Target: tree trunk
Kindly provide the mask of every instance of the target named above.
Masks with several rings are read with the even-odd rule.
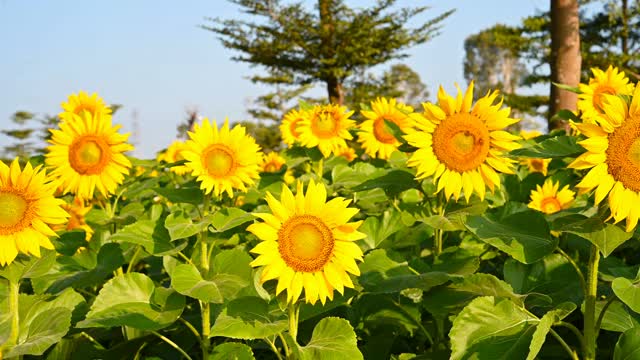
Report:
[[[553,118],[555,114],[562,109],[567,109],[573,111],[577,110],[577,94],[557,87],[552,83],[563,84],[574,87],[578,86],[580,80],[581,62],[578,5],[578,0],[551,0],[551,57],[550,61],[551,75],[549,120],[549,130],[562,128],[566,128],[566,123],[560,119]]]
[[[334,0],[318,0],[318,6],[320,18],[322,51],[322,57],[325,59],[331,59],[335,57],[334,33],[335,29],[334,20],[332,14],[332,5]],[[344,100],[344,94],[342,82],[337,76],[329,71],[325,73],[323,77],[327,87],[329,102],[335,104],[342,105]]]

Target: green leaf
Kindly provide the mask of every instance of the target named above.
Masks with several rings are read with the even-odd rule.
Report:
[[[340,318],[332,317],[328,317],[320,320],[314,329],[312,335],[310,342],[305,346],[298,348],[300,360],[323,360],[364,359],[358,348],[356,334],[348,321]]]
[[[480,239],[508,254],[515,259],[523,263],[528,264],[538,261],[555,250],[559,239],[551,237],[549,227],[543,215],[539,212],[527,210],[510,215],[503,219],[497,220],[487,216],[472,216],[467,218],[466,227]]]
[[[554,86],[564,90],[572,92],[576,94],[582,94],[582,92],[579,87],[572,86],[560,83],[552,82]],[[557,114],[559,114],[564,111],[570,111],[568,110],[562,110]]]
[[[64,255],[69,256],[73,256],[77,252],[78,248],[88,246],[88,243],[86,239],[86,234],[84,230],[74,230],[62,233],[59,237],[51,240],[55,247],[57,252]]]
[[[586,151],[577,142],[576,137],[572,136],[557,136],[551,137],[545,139],[533,146],[512,150],[509,154],[515,157],[546,158],[567,157],[575,157]]]
[[[367,293],[391,293],[400,291],[409,288],[418,288],[424,290],[428,290],[436,286],[446,283],[450,278],[449,274],[442,272],[429,272],[422,274],[418,274],[408,266],[406,262],[400,263],[394,261],[388,257],[385,250],[380,249],[369,252],[365,257],[364,261],[360,266],[361,274],[359,281]]]
[[[415,179],[415,175],[404,170],[392,170],[383,175],[369,180],[367,180],[352,188],[353,191],[362,191],[380,188],[386,192],[388,196],[395,196],[404,191],[413,188],[417,188],[419,185]]]
[[[211,224],[215,231],[213,232],[223,232],[231,229],[253,220],[255,217],[249,213],[237,208],[224,208],[214,213],[211,219]]]
[[[41,257],[29,256],[20,256],[10,264],[0,268],[0,277],[3,277],[14,282],[18,282],[21,278],[37,278],[42,276],[48,272],[54,266],[56,259],[56,252],[51,250],[41,249]]]
[[[398,231],[404,228],[404,226],[401,220],[401,213],[392,208],[393,209],[385,210],[381,218],[371,216],[367,218],[359,229],[359,230],[368,236],[363,240],[369,249],[375,249],[385,240]]]
[[[180,264],[175,267],[171,274],[171,287],[179,293],[205,302],[222,303],[224,300],[216,282],[204,280],[199,271],[193,264]]]
[[[628,279],[620,277],[613,280],[612,285],[612,289],[618,298],[630,308],[637,313],[640,313],[640,281],[633,282]]]
[[[335,189],[343,187],[349,189],[350,189],[366,180],[381,176],[385,173],[384,169],[377,168],[369,163],[359,162],[352,167],[347,165],[338,165],[331,170],[333,185]]]
[[[604,257],[608,256],[619,246],[628,240],[633,236],[633,232],[626,232],[620,227],[616,225],[607,223],[596,217],[588,218],[582,215],[574,214],[556,219],[552,224],[552,229],[556,231],[560,231],[574,234],[587,240],[596,245]]]
[[[175,203],[189,203],[197,206],[203,203],[204,197],[203,191],[196,187],[183,187],[181,188],[154,188],[153,190],[160,195],[165,197],[169,201]]]
[[[211,224],[212,216],[208,215],[201,221],[194,223],[191,217],[182,210],[178,210],[168,215],[164,224],[169,233],[171,241],[190,237],[199,233],[206,229]]]
[[[285,330],[288,326],[288,321],[284,318],[280,309],[276,307],[270,308],[268,303],[263,299],[256,297],[244,297],[230,301],[222,311],[215,321],[211,330],[210,337],[220,336],[237,339],[260,339],[275,335]]]
[[[601,329],[604,330],[618,332],[624,332],[635,327],[640,327],[640,315],[629,310],[625,305],[615,300],[607,309],[604,315],[601,325]],[[596,318],[598,318],[606,302],[607,301],[598,301],[596,304]]]
[[[557,309],[547,312],[540,320],[533,335],[531,343],[529,347],[529,353],[526,360],[534,360],[541,349],[552,326],[557,322],[563,319],[575,310],[577,306],[573,303],[567,302],[560,305]]]
[[[153,255],[160,256],[173,254],[178,252],[181,248],[176,248],[171,242],[172,240],[167,230],[163,225],[163,220],[153,221],[155,220],[142,219],[132,224],[127,225],[109,237],[109,241],[121,243],[131,243],[140,245],[149,253]],[[183,244],[183,248],[187,244]]]
[[[525,359],[529,353],[529,347],[539,319],[530,315],[524,310],[508,299],[498,299],[490,296],[476,298],[467,305],[454,320],[449,334],[452,349],[451,360],[475,358],[480,359]]]
[[[640,327],[635,327],[637,328],[630,329],[625,332],[620,336],[614,350],[613,360],[637,360],[640,356]]]
[[[136,273],[128,273],[109,280],[100,291],[84,321],[77,323],[78,328],[126,326],[144,330],[157,330],[170,325],[181,315],[186,301],[183,296],[170,289],[156,288],[152,280],[144,274]]]
[[[244,344],[236,342],[227,342],[215,346],[212,352],[207,359],[211,360],[255,360],[252,350],[250,347]]]

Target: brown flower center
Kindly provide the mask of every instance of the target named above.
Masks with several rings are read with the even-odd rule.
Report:
[[[544,198],[541,202],[541,211],[547,214],[552,214],[562,210],[562,207],[560,203],[557,199],[556,197],[547,197],[549,198]]]
[[[490,143],[489,131],[483,122],[477,117],[468,113],[459,113],[451,116],[440,123],[435,130],[433,134],[433,147],[434,153],[439,160],[446,165],[448,169],[463,172],[478,168],[485,160],[489,151]]]
[[[33,216],[29,201],[24,198],[22,194],[14,192],[10,189],[8,190],[0,190],[0,235],[9,235],[20,231],[30,225]]]
[[[68,159],[71,166],[78,174],[87,175],[100,174],[109,162],[111,158],[111,153],[109,145],[100,137],[93,135],[85,135],[75,140],[70,146]]]
[[[389,144],[394,144],[397,140],[389,130],[385,120],[390,121],[398,125],[398,122],[391,119],[379,118],[374,121],[373,129],[373,133],[377,140],[382,143]]]
[[[609,144],[606,153],[606,163],[608,167],[608,172],[613,176],[615,180],[619,181],[628,189],[638,192],[640,192],[640,118],[628,117],[613,133],[609,134],[608,139]]]
[[[237,165],[234,156],[234,152],[226,146],[221,144],[213,144],[203,151],[203,164],[209,174],[214,177],[224,177],[231,173]]]
[[[321,219],[315,216],[309,215],[296,215],[287,220],[282,226],[278,232],[278,250],[286,264],[294,270],[302,272],[315,272],[321,270],[330,259],[334,245],[334,239],[331,231]]]

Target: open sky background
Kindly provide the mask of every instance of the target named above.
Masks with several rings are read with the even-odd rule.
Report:
[[[10,118],[16,110],[25,110],[41,114],[56,114],[69,94],[82,90],[98,93],[108,103],[116,103],[125,106],[114,116],[114,122],[122,124],[125,131],[134,132],[130,139],[136,146],[133,156],[148,158],[155,156],[155,152],[167,146],[176,137],[176,125],[185,119],[185,109],[196,108],[201,115],[220,121],[227,117],[232,121],[247,119],[246,107],[252,99],[267,92],[268,88],[250,83],[247,77],[256,71],[246,64],[230,61],[233,52],[223,47],[213,33],[200,28],[206,17],[237,18],[244,16],[235,5],[222,0],[189,0],[185,1],[143,0],[82,1],[78,0],[0,0],[0,129],[13,128]],[[433,8],[420,16],[419,20],[425,20],[452,8],[458,10],[445,21],[440,37],[408,51],[410,57],[402,61],[412,67],[427,85],[433,99],[440,84],[452,92],[454,82],[465,84],[463,76],[464,38],[497,23],[516,25],[522,18],[548,8],[549,0],[433,0],[419,2]],[[347,0],[347,4],[358,8],[373,3],[365,0]],[[0,147],[9,145],[10,139],[0,134]],[[414,5],[418,2],[399,0],[398,6]],[[316,1],[308,1],[312,7]]]

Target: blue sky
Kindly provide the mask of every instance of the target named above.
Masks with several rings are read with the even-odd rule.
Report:
[[[56,114],[67,95],[82,90],[99,93],[107,102],[125,105],[114,117],[114,122],[122,124],[125,131],[134,131],[134,117],[138,125],[136,133],[131,139],[136,145],[134,156],[148,158],[170,143],[176,135],[175,126],[183,120],[186,108],[197,108],[202,115],[221,121],[227,116],[233,121],[247,118],[245,109],[252,99],[268,91],[266,87],[253,84],[246,78],[256,71],[245,64],[229,60],[234,53],[224,48],[211,32],[200,29],[198,25],[205,24],[205,17],[238,18],[243,16],[236,6],[223,0],[190,0],[186,1],[146,0],[81,1],[77,0],[0,0],[0,75],[0,129],[11,127],[10,116],[17,110],[26,110],[42,114]],[[439,84],[452,91],[454,82],[464,83],[462,64],[464,55],[463,42],[467,36],[497,23],[518,24],[523,17],[548,8],[548,0],[443,0],[420,2],[433,8],[421,16],[424,20],[454,7],[456,12],[446,20],[440,36],[409,51],[410,57],[404,60],[420,75],[433,96]],[[366,6],[370,1],[346,0],[351,6]],[[8,144],[9,139],[0,134],[0,147]],[[411,5],[416,2],[399,0],[399,5]]]

